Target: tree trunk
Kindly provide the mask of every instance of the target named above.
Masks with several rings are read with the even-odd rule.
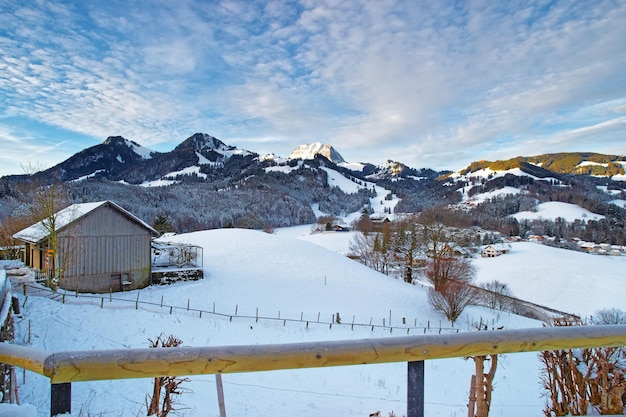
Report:
[[[154,380],[153,393],[147,414],[148,416],[155,415],[160,416],[160,395],[163,377],[155,377]]]
[[[476,356],[473,358],[475,362],[476,381],[475,390],[475,417],[488,417],[490,408],[493,386],[493,381],[497,367],[497,355],[488,355],[491,361],[491,365],[488,373],[484,373],[484,363],[488,356]]]

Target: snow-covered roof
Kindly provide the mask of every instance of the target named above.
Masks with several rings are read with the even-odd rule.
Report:
[[[119,211],[124,215],[148,229],[153,235],[158,235],[158,232],[149,225],[123,208],[112,201],[107,200],[105,201],[73,204],[55,214],[55,229],[58,231],[80,218],[102,206],[109,206]],[[37,243],[48,237],[49,233],[49,227],[46,227],[46,218],[14,234],[13,237],[20,240],[32,243]]]

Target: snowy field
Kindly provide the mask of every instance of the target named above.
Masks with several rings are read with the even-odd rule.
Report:
[[[437,327],[450,327],[443,315],[433,312],[426,302],[426,290],[382,275],[340,255],[348,251],[351,232],[310,234],[311,225],[279,230],[273,235],[248,230],[226,229],[199,232],[175,236],[175,240],[204,246],[205,280],[115,294],[130,302],[105,301],[101,309],[99,300],[68,297],[66,304],[33,295],[26,300],[17,281],[14,291],[24,305],[23,314],[17,321],[17,340],[51,351],[144,347],[160,334],[175,334],[188,346],[283,343],[399,336],[403,316],[411,326],[431,327],[430,332],[438,332]],[[223,375],[227,415],[233,416],[366,416],[379,409],[384,417],[393,411],[397,417],[406,413],[406,363]],[[586,315],[602,307],[626,308],[623,292],[626,278],[626,258],[590,255],[526,243],[514,244],[510,253],[497,258],[475,259],[479,282],[497,279],[508,283],[516,296],[563,310]],[[498,367],[491,416],[542,416],[543,401],[536,353],[504,355]],[[73,415],[138,416],[146,414],[146,398],[153,382],[148,379],[76,383],[72,384]],[[426,416],[465,416],[473,362],[460,359],[426,361]],[[219,416],[214,376],[191,376],[178,405],[180,416]],[[472,306],[466,310],[455,327],[465,331],[481,319],[494,327],[517,328],[542,326],[540,322]],[[34,405],[41,417],[49,414],[49,386],[48,379],[28,372],[24,381],[20,372],[20,401]],[[229,314],[235,319],[204,314],[201,319],[197,313],[158,307],[162,299],[164,304]],[[375,323],[398,326],[394,329],[349,326],[354,319],[355,323]],[[339,312],[345,325],[314,324],[319,316],[321,321],[329,321]],[[135,299],[157,303],[135,309]],[[295,320],[254,320],[258,310],[258,316]]]
[[[573,222],[577,219],[584,220],[599,220],[604,218],[605,216],[593,213],[574,204],[561,202],[545,202],[537,205],[535,211],[522,211],[510,216],[515,218],[519,221],[526,220],[555,220],[558,216],[569,222]]]

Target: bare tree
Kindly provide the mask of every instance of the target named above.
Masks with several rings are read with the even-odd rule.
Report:
[[[477,301],[482,305],[492,309],[502,311],[511,309],[512,303],[512,292],[506,283],[503,283],[497,280],[495,280],[479,285],[485,291],[481,291]]]
[[[31,224],[31,220],[25,216],[15,216],[3,219],[0,223],[0,259],[18,259],[23,248],[20,241],[19,241],[12,236],[19,231],[27,227]]]
[[[429,288],[428,297],[429,304],[436,310],[443,312],[447,319],[454,325],[455,321],[459,318],[465,308],[473,303],[476,297],[475,290],[464,282],[451,280],[441,287],[439,291]]]
[[[182,393],[180,386],[183,382],[187,382],[188,378],[181,378],[174,376],[166,376],[162,377],[154,377],[153,394],[148,406],[148,416],[155,415],[158,417],[166,417],[170,412],[174,410],[173,405],[174,400],[173,395],[178,395]],[[166,348],[179,346],[183,343],[181,339],[176,338],[175,336],[171,335],[164,339],[162,333],[154,340],[149,339],[149,347],[154,348]],[[163,393],[163,399],[161,403],[161,393]]]
[[[391,236],[390,232],[375,232],[367,233],[359,232],[355,233],[350,244],[350,250],[358,259],[363,264],[375,270],[385,274],[389,274],[390,266],[392,262],[393,256],[390,243]]]
[[[490,408],[493,388],[493,384],[498,362],[498,354],[482,355],[472,357],[475,364],[475,374],[472,376],[470,390],[470,401],[469,405],[468,416],[475,417],[488,417]],[[487,330],[487,325],[483,323],[481,318],[481,322],[476,327],[478,331]],[[485,364],[490,362],[489,370],[485,373]]]
[[[398,260],[403,268],[402,275],[405,282],[409,283],[413,283],[413,271],[415,262],[423,248],[420,234],[421,230],[421,226],[412,217],[398,222],[395,226],[395,238],[394,249],[398,256]]]
[[[468,259],[456,257],[446,251],[442,251],[439,257],[431,259],[426,269],[426,276],[433,285],[434,288],[429,291],[428,298],[430,305],[435,309],[443,312],[451,323],[453,324],[467,306],[475,302],[477,295],[475,289],[468,285],[474,279],[476,272],[475,268]]]
[[[449,251],[441,251],[439,255],[430,259],[427,265],[425,272],[426,278],[433,284],[435,291],[441,291],[447,285],[448,281],[453,280],[465,283],[470,283],[474,279],[476,272],[475,268],[468,259],[455,256]]]
[[[595,324],[602,324],[606,325],[617,324],[626,324],[626,312],[622,310],[615,308],[606,308],[595,311],[595,316],[592,321]]]
[[[472,391],[475,397],[474,402],[475,407],[473,416],[478,417],[488,417],[490,409],[493,387],[493,381],[497,367],[498,359],[498,355],[496,354],[485,356],[477,356],[473,357],[475,364],[475,374],[473,380],[475,384]],[[490,361],[489,371],[485,372],[485,363]]]
[[[59,258],[58,226],[58,214],[60,210],[66,207],[71,203],[65,186],[57,180],[53,178],[47,183],[43,183],[41,179],[36,179],[36,173],[42,170],[41,167],[30,165],[24,168],[26,174],[31,176],[32,180],[27,182],[22,191],[25,195],[25,201],[30,201],[29,211],[31,223],[39,223],[47,233],[47,249],[50,256],[49,263],[48,284],[52,289],[56,289],[56,285],[62,276],[65,269],[64,260]]]

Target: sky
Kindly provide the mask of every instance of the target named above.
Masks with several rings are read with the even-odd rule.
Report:
[[[208,133],[226,143],[261,154],[272,153],[286,157],[299,144],[316,142],[329,143],[348,161],[380,164],[390,158],[416,168],[459,169],[478,159],[494,160],[556,152],[577,151],[626,154],[626,2],[617,0],[579,1],[362,1],[324,0],[278,1],[124,0],[90,1],[0,0],[0,175],[24,173],[25,165],[51,167],[85,148],[99,144],[109,136],[119,135],[157,151],[167,152],[196,132]]]

